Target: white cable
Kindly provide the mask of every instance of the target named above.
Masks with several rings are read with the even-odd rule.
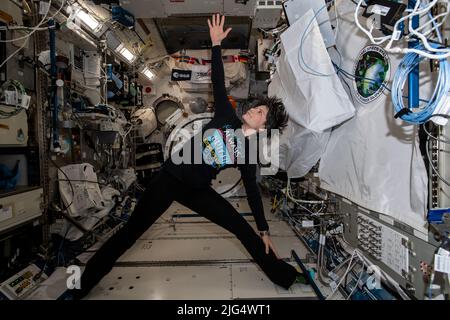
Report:
[[[440,53],[447,53],[450,57],[450,53],[449,49],[444,49],[434,48],[429,44],[428,40],[424,35],[420,33],[415,29],[414,29],[412,24],[413,20],[414,19],[410,18],[409,23],[409,27],[410,33],[418,37],[422,42],[425,48],[430,51]],[[431,9],[432,6],[437,3],[438,0],[433,0],[433,5],[429,4],[431,5],[430,6],[428,10],[424,11],[426,9],[422,9],[422,11],[419,11],[420,13],[427,12]],[[420,0],[416,1],[416,9],[420,3]],[[418,15],[418,13],[417,12],[414,16]]]
[[[41,21],[39,22],[37,26],[34,27],[32,31],[28,34],[22,37],[17,38],[13,39],[5,40],[0,40],[0,42],[13,42],[25,39],[27,39],[34,33],[38,30],[44,22],[47,17],[48,13],[49,13],[52,1],[53,0],[50,0],[48,7],[48,9]],[[64,4],[64,1],[63,2]]]
[[[319,235],[319,242],[318,257],[317,262],[318,276],[320,281],[326,285],[328,285],[332,282],[327,280],[326,280],[324,276],[323,277],[324,263],[324,242],[323,244],[321,238],[326,236],[325,235],[321,233]],[[327,277],[328,279],[330,278],[328,277]]]
[[[426,6],[421,6],[422,0],[417,0],[414,8],[405,11],[410,13],[409,14],[399,19],[394,26],[392,36],[374,37],[372,33],[373,29],[373,25],[370,30],[368,30],[362,26],[359,20],[359,10],[364,0],[358,0],[354,14],[354,19],[358,28],[367,35],[373,44],[380,45],[388,41],[384,48],[387,52],[394,53],[399,53],[406,54],[411,52],[430,59],[442,59],[450,57],[450,49],[433,48],[429,43],[426,35],[440,27],[450,12],[449,5],[447,2],[447,11],[433,18],[422,26],[415,29],[412,26],[413,18],[418,17],[420,20],[420,16],[429,12],[433,6],[437,4],[439,0],[432,0]],[[423,45],[428,51],[423,50],[419,50],[415,48],[408,48],[392,47],[394,42],[399,40],[401,32],[402,32],[399,27],[401,23],[409,19],[408,23],[410,34],[408,38],[411,38],[411,35],[418,37]],[[427,25],[432,23],[435,24],[431,29],[424,34],[418,32],[427,26]],[[443,21],[436,22],[441,16]]]
[[[394,34],[394,33],[399,32],[401,30],[397,27],[401,24],[400,23],[409,19],[409,27],[411,30],[412,26],[412,22],[414,17],[421,14],[429,11],[434,4],[436,4],[438,0],[432,0],[432,3],[427,7],[422,8],[422,10],[418,11],[416,11],[420,8],[420,4],[421,0],[417,0],[414,8],[412,9],[410,14],[400,19],[395,23],[394,27],[393,36],[389,36],[390,40],[386,47],[386,51],[390,49],[394,41],[399,39],[394,38]]]
[[[424,34],[425,36],[435,30],[439,33],[439,27],[441,27],[445,21],[447,19],[445,18],[450,12],[450,7],[448,4],[446,12],[444,12],[434,17],[431,14],[431,12],[428,13],[430,17],[430,20],[420,25],[415,31],[420,31],[426,27],[430,24],[433,24],[433,27],[425,33]],[[437,20],[442,17],[443,17],[440,22],[436,23]],[[442,39],[439,39],[440,42],[442,42]],[[406,37],[408,38],[411,36],[409,35]]]
[[[386,36],[377,38],[377,40],[373,37],[372,33],[366,29],[360,24],[359,19],[359,9],[361,8],[362,2],[365,0],[359,0],[356,6],[356,8],[354,14],[354,19],[356,24],[359,29],[367,35],[373,44],[375,44],[379,45],[383,43],[388,40],[389,40],[390,36]]]
[[[47,17],[48,14],[50,10],[52,0],[50,0],[49,5],[49,9],[45,14],[42,20],[34,27],[33,27],[31,32],[25,36],[13,39],[5,40],[0,40],[0,42],[13,42],[18,41],[24,39],[28,39],[31,35],[37,31],[48,30],[48,28],[47,27],[43,27],[41,28],[42,25],[48,22],[48,20],[44,21]],[[53,19],[56,15],[60,13],[64,6],[67,0],[62,0],[60,8],[48,19]],[[8,29],[13,29],[14,27],[12,27]],[[17,28],[19,28],[20,27],[15,27]]]
[[[423,45],[428,52],[424,50],[419,50],[415,48],[396,48],[390,49],[393,42],[393,38],[387,46],[387,50],[393,50],[390,52],[396,52],[406,54],[411,53],[415,53],[422,56],[426,57],[430,59],[441,59],[446,58],[450,56],[450,49],[445,49],[435,48],[430,45],[426,36],[428,34],[434,30],[439,31],[439,27],[445,19],[431,28],[426,34],[422,34],[418,32],[420,30],[427,26],[427,25],[436,21],[438,17],[443,16],[447,16],[450,12],[448,3],[447,6],[447,11],[439,16],[432,18],[432,19],[416,29],[412,27],[413,17],[428,13],[431,9],[439,0],[433,0],[429,5],[424,7],[420,10],[417,9],[420,7],[420,0],[418,0],[412,13],[408,16],[410,20],[408,24],[410,32],[409,39],[413,34],[420,39]],[[435,54],[429,52],[435,52]]]
[[[0,40],[0,42],[11,42],[23,39],[25,39],[23,44],[0,64],[0,69],[4,65],[15,55],[27,45],[31,35],[36,31],[37,31],[39,27],[43,24],[43,22],[47,16],[49,11],[48,10],[44,17],[41,21],[33,30],[33,31],[26,36],[19,38],[8,40],[3,40],[5,41]],[[61,6],[58,10],[52,17],[53,18],[61,11],[66,1],[67,0],[63,0]],[[51,0],[50,0],[50,4],[51,4]]]
[[[349,258],[348,258],[341,263],[330,271],[329,270],[329,274],[331,273],[335,273],[335,271],[339,270],[341,268],[345,265],[350,261],[351,257]]]
[[[0,68],[2,68],[6,63],[7,62],[21,50],[28,44],[29,38],[27,38],[22,45],[23,46],[21,46],[9,56],[0,64]]]
[[[349,300],[354,293],[354,292],[358,286],[359,283],[361,279],[363,274],[364,274],[364,261],[362,261],[363,265],[361,268],[361,270],[358,278],[355,284],[355,285],[348,296],[347,295],[347,300]]]
[[[396,290],[402,298],[406,300],[410,300],[410,298],[399,285],[399,284],[395,281],[386,273],[381,269],[377,268],[380,272],[380,274],[383,278],[385,280],[391,284]],[[367,265],[373,265],[373,263],[367,258],[357,249],[355,249],[358,253],[359,257],[366,262]]]
[[[357,252],[358,257],[365,262],[367,266],[370,266],[374,264],[369,260],[369,259],[365,257],[363,253],[358,249],[349,244],[343,237],[338,237],[340,238],[336,238],[339,243],[348,253],[353,252]],[[408,300],[410,300],[410,298],[399,285],[396,281],[395,281],[386,273],[382,270],[383,269],[378,268],[376,269],[380,271],[380,276],[387,282],[391,284],[403,299]]]
[[[335,14],[336,24],[335,37],[335,41],[337,44],[337,40],[339,31],[339,15],[337,7],[337,1],[339,0],[334,0]]]
[[[434,140],[447,144],[449,144],[450,142],[450,138],[447,137],[441,134],[442,136],[442,138],[436,137],[431,134],[426,127],[427,126],[423,126],[423,128],[425,132],[428,136]],[[449,117],[450,117],[450,116],[446,116]]]
[[[20,26],[11,26],[9,27],[0,27],[0,30],[4,31],[17,30],[30,30],[36,29],[32,27]],[[37,28],[38,31],[48,30],[48,28],[46,27],[40,27],[42,28]],[[0,41],[0,42],[4,42],[2,41]]]
[[[343,275],[341,276],[340,280],[336,286],[332,291],[326,298],[326,300],[330,300],[334,295],[335,294],[345,278],[346,275],[350,272],[353,260],[357,252],[357,250],[355,249],[352,254],[347,268]]]
[[[311,211],[300,203],[300,201],[296,199],[292,196],[288,190],[284,190],[286,197],[308,212],[312,215],[314,216],[320,214],[323,209],[323,204],[321,207],[318,212],[313,212]]]
[[[290,198],[295,202],[299,203],[316,204],[322,204],[325,202],[322,200],[309,200],[295,199],[291,193],[290,192],[291,188],[290,187],[290,178],[288,178],[287,184],[287,188]]]
[[[448,186],[450,186],[450,182],[446,180],[446,179],[441,176],[438,170],[434,165],[431,159],[430,153],[429,152],[429,148],[430,135],[428,138],[427,136],[426,145],[426,153],[429,160],[430,165],[433,171],[441,181],[445,183]]]

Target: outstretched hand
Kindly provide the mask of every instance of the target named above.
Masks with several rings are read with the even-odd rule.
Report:
[[[220,45],[222,40],[226,38],[228,34],[232,29],[233,28],[229,28],[225,31],[223,31],[223,28],[225,20],[225,16],[220,17],[220,14],[214,14],[212,17],[212,23],[209,18],[208,21],[207,19],[212,43],[213,46],[218,45]]]

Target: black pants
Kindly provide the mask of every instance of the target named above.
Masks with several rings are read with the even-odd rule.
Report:
[[[265,246],[261,238],[248,223],[234,208],[230,203],[211,188],[197,189],[188,188],[164,169],[159,174],[153,178],[137,205],[131,217],[119,231],[106,241],[103,245],[88,262],[81,278],[81,290],[74,290],[75,298],[80,298],[86,295],[112,268],[116,260],[128,249],[132,246],[135,242],[168,208],[173,201],[177,201],[200,215],[221,226],[235,235],[241,242],[256,262],[270,279],[275,283],[287,289],[292,285],[298,273],[294,267],[275,256],[271,249],[267,255],[265,251]]]

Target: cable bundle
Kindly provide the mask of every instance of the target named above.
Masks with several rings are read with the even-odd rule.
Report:
[[[15,105],[6,105],[3,107],[12,108],[12,111],[5,111],[0,108],[0,119],[9,118],[18,114],[22,111],[26,109],[26,107],[22,105],[23,100],[27,95],[24,87],[19,81],[15,80],[8,80],[1,86],[0,91],[0,103],[5,102],[6,98],[6,93],[11,89],[13,89],[15,93],[16,101]]]
[[[67,0],[62,0],[60,8],[55,12],[53,16],[47,19],[50,8],[52,4],[52,0],[50,0],[48,5],[48,9],[44,15],[42,19],[36,26],[32,28],[30,32],[24,36],[23,36],[17,38],[4,40],[0,39],[0,43],[9,43],[18,41],[23,40],[23,44],[15,51],[3,61],[0,61],[0,68],[2,67],[13,57],[21,50],[27,46],[28,42],[31,37],[35,32],[48,29],[48,27],[41,27],[46,24],[47,24],[49,20],[55,18],[55,16],[61,12]],[[22,26],[17,26],[15,27],[4,27],[0,29],[5,30],[12,30],[21,29],[28,30],[31,28]]]
[[[372,44],[379,45],[387,43],[384,48],[387,52],[394,53],[404,53],[402,54],[414,53],[432,59],[440,59],[450,57],[450,48],[435,47],[429,40],[435,31],[438,35],[438,39],[440,39],[439,32],[439,28],[443,25],[450,13],[450,3],[445,3],[446,11],[434,16],[431,14],[431,10],[440,3],[444,4],[444,2],[439,0],[417,0],[413,8],[406,9],[407,15],[401,18],[395,23],[392,35],[376,37],[372,34],[375,28],[373,25],[367,30],[359,21],[359,10],[365,0],[359,0],[354,11],[354,19],[358,28],[368,36]],[[400,46],[394,47],[394,44],[400,40],[403,33],[403,28],[406,24],[410,33],[406,36],[406,40],[417,39],[424,45],[423,49],[415,48],[403,48]],[[418,19],[427,15],[430,19],[419,27],[415,28],[413,25],[413,19]]]
[[[419,65],[421,61],[425,59],[425,57],[414,52],[406,54],[395,73],[392,85],[392,102],[396,113],[395,117],[414,124],[421,124],[427,122],[441,102],[442,100],[447,98],[447,94],[450,89],[450,65],[446,59],[440,59],[440,65],[437,83],[432,96],[425,106],[420,107],[416,112],[404,106],[403,101],[403,88],[409,74],[415,67]],[[424,51],[426,50],[423,44],[420,44],[414,48],[419,51]],[[434,46],[439,46],[435,44],[431,44]]]

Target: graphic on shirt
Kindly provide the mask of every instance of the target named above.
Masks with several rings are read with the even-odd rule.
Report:
[[[241,157],[242,153],[241,146],[243,146],[230,125],[226,125],[221,128],[215,129],[212,135],[210,135],[203,139],[203,159],[205,163],[217,169],[219,169],[227,165],[234,164],[237,158]]]

